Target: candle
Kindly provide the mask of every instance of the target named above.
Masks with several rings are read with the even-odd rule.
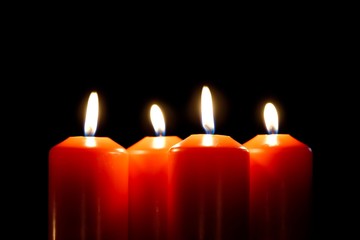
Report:
[[[275,239],[279,240],[286,239],[297,240],[310,239],[311,217],[311,193],[312,171],[312,152],[310,148],[303,143],[288,134],[277,134],[278,130],[278,116],[275,106],[271,103],[266,103],[264,111],[264,116],[267,129],[269,134],[258,135],[244,144],[250,153],[250,235],[252,240],[263,239]]]
[[[85,123],[85,136],[74,136],[68,138],[51,148],[49,152],[49,206],[49,239],[56,240],[104,239],[113,240],[124,240],[128,238],[128,154],[123,147],[107,137],[94,137],[97,126],[98,104],[98,96],[96,92],[92,92],[89,97]]]
[[[150,116],[155,132],[157,136],[149,136],[145,137],[138,142],[129,147],[127,150],[129,154],[129,239],[134,240],[155,240],[166,239],[167,216],[166,212],[167,196],[167,188],[168,151],[170,147],[183,140],[176,136],[165,136],[165,121],[161,110],[158,105],[153,104],[150,111]]]
[[[169,192],[168,201],[169,239],[173,240],[196,239],[247,239],[248,231],[249,174],[249,153],[246,148],[229,136],[214,134],[214,124],[211,94],[208,87],[204,86],[202,92],[201,106],[202,112],[202,124],[207,134],[193,134],[171,147],[169,153]]]

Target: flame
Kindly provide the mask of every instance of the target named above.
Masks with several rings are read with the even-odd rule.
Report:
[[[99,107],[98,96],[96,92],[91,92],[90,96],[89,96],[87,108],[86,116],[85,120],[84,129],[85,136],[94,136],[97,128],[97,126]]]
[[[164,136],[165,134],[165,123],[163,114],[160,108],[157,104],[153,104],[151,107],[150,112],[150,116],[153,127],[157,136]]]
[[[278,132],[278,116],[277,111],[275,107],[272,103],[268,103],[265,105],[264,112],[264,117],[265,123],[267,130],[268,134],[277,134]]]
[[[202,123],[203,127],[207,135],[208,134],[213,134],[215,130],[214,123],[213,109],[211,93],[208,87],[206,86],[204,86],[202,90],[201,101],[201,105]]]

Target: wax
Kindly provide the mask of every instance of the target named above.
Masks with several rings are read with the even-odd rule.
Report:
[[[170,164],[169,171],[169,229],[170,239],[176,240],[179,239],[245,239],[248,235],[248,215],[249,181],[249,152],[244,147],[229,136],[217,135],[195,134],[185,139],[171,148],[169,160]],[[209,145],[204,143],[208,141],[213,142]]]
[[[102,239],[127,239],[128,225],[128,155],[125,149],[107,137],[70,137],[55,146],[50,150],[49,159],[49,239],[57,240]],[[87,146],[87,138],[93,138],[95,146],[91,147]]]

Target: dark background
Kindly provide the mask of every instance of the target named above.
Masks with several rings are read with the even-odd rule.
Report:
[[[244,143],[256,135],[266,133],[263,117],[263,108],[266,102],[274,102],[279,114],[279,133],[289,134],[306,144],[313,150],[314,182],[314,207],[313,226],[314,240],[337,235],[343,237],[353,229],[348,217],[348,194],[343,186],[349,164],[341,164],[345,157],[341,152],[337,135],[345,130],[346,124],[338,131],[337,123],[343,108],[352,109],[342,102],[352,88],[342,65],[344,59],[340,57],[333,31],[335,24],[311,11],[302,11],[278,15],[266,15],[256,14],[249,18],[230,16],[225,19],[198,18],[196,22],[183,24],[184,16],[169,19],[154,16],[125,18],[112,16],[91,19],[58,14],[53,18],[49,12],[46,18],[33,24],[24,23],[26,30],[15,42],[22,54],[12,54],[10,61],[19,61],[22,67],[15,67],[8,82],[15,85],[16,90],[8,93],[13,104],[12,113],[6,116],[7,120],[18,125],[17,131],[25,137],[16,137],[15,141],[32,138],[15,151],[25,155],[20,163],[16,162],[14,167],[22,177],[18,184],[26,193],[16,191],[17,201],[16,213],[27,223],[23,228],[25,233],[39,239],[47,237],[47,181],[48,153],[51,147],[71,136],[82,136],[87,101],[91,90],[99,93],[100,113],[96,136],[107,136],[127,148],[144,137],[155,135],[149,117],[150,104],[157,103],[162,109],[165,117],[166,135],[176,135],[184,139],[191,134],[203,133],[200,114],[200,99],[202,86],[207,85],[211,90],[214,106],[215,133],[230,136],[239,142]],[[18,225],[18,219],[11,217],[11,221]],[[28,154],[39,156],[31,159]],[[17,99],[21,95],[21,104]],[[36,24],[41,21],[41,28]]]

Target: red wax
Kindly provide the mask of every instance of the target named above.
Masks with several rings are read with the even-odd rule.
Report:
[[[270,135],[258,135],[244,144],[243,145],[250,151],[250,235],[252,240],[262,240],[266,239],[273,240],[299,240],[310,239],[311,231],[311,216],[312,198],[311,194],[312,182],[312,152],[309,147],[287,134],[274,134]]]
[[[110,240],[128,240],[128,154],[124,148],[107,137],[78,137],[70,137],[53,147],[49,153],[49,239],[56,240],[80,240],[84,239],[89,240],[95,239]],[[86,145],[89,139],[93,139],[92,146]]]
[[[207,239],[205,240],[218,239],[224,240],[231,239],[247,239],[248,233],[248,222],[249,184],[249,154],[248,150],[229,136],[206,134],[196,134],[190,136],[174,146],[170,149],[169,160],[169,192],[168,201],[169,239],[174,240]]]
[[[170,147],[183,140],[176,136],[159,136],[157,137],[146,137],[128,148],[129,158],[129,239],[134,240],[155,240],[166,239],[167,227],[167,216],[166,212],[167,196],[167,186],[168,152]]]

